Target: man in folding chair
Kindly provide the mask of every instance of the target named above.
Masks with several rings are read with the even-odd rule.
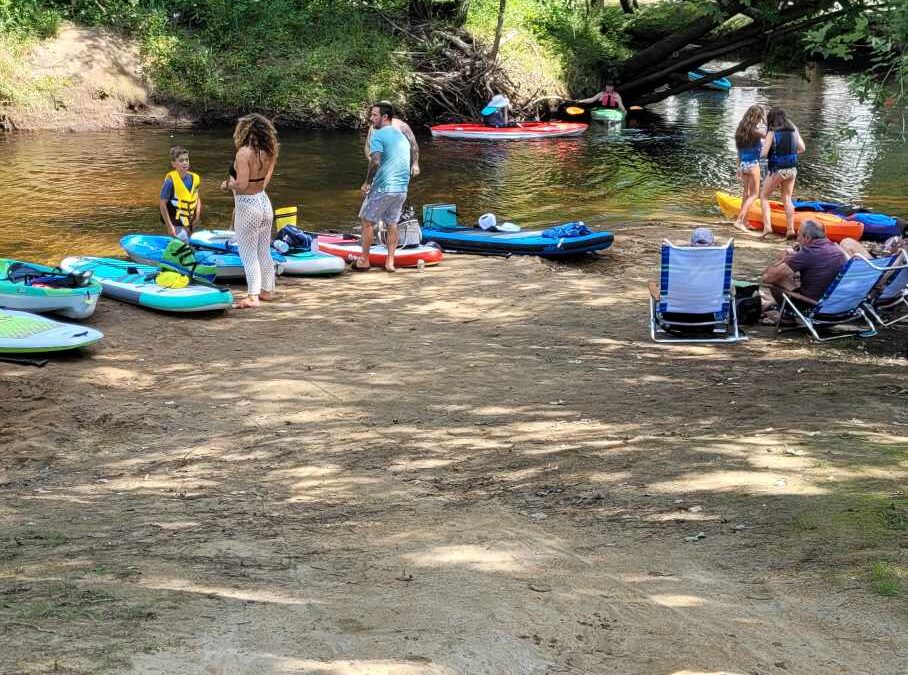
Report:
[[[690,245],[679,246],[664,240],[661,250],[659,282],[650,283],[650,337],[657,342],[736,342],[747,338],[739,330],[732,286],[733,240],[729,240],[724,246],[715,245],[713,234],[704,228],[696,230]]]
[[[785,283],[789,288],[774,286],[773,290],[780,299],[779,331],[794,328],[805,328],[817,342],[852,337],[872,337],[878,333],[867,311],[868,302],[883,278],[897,268],[896,260],[901,254],[871,260],[860,255],[847,259],[834,274],[831,273],[836,260],[841,259],[830,246],[819,244],[813,235],[823,230],[810,222],[803,224],[799,238],[799,250],[786,257],[764,273],[763,281]],[[818,294],[814,287],[804,285],[806,281],[818,284],[818,270],[831,279]],[[850,324],[863,324],[862,330],[842,332],[829,330]],[[793,282],[793,275],[788,275],[785,269],[802,272],[796,290],[789,290]],[[788,327],[783,326],[782,320],[789,317],[793,320]],[[805,253],[809,264],[804,263]],[[828,254],[823,258],[824,248]],[[813,274],[804,274],[805,269]]]
[[[842,248],[828,239],[822,224],[808,219],[800,228],[795,246],[780,253],[779,259],[765,270],[762,276],[762,283],[769,287],[780,311],[783,305],[782,296],[783,290],[800,307],[805,308],[810,306],[821,298],[824,292],[839,272],[847,259],[847,255]]]

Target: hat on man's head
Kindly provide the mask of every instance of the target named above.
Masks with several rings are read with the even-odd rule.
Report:
[[[503,95],[497,93],[481,111],[481,115],[489,115],[495,112],[496,110],[507,107],[510,103],[509,99]]]
[[[711,229],[703,227],[694,229],[691,235],[690,242],[692,246],[711,246],[715,244],[715,237]]]

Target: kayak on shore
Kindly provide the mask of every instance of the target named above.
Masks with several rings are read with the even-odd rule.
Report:
[[[859,209],[843,203],[805,200],[795,200],[794,203],[796,211],[834,214],[849,220],[853,220],[862,223],[864,227],[862,238],[866,240],[883,241],[893,236],[902,236],[908,229],[908,221],[891,215],[877,213],[864,209]]]
[[[544,230],[486,230],[461,225],[457,219],[456,205],[452,204],[430,204],[423,207],[423,242],[436,244],[445,250],[502,255],[514,254],[521,255],[535,255],[548,258],[566,258],[605,249],[612,245],[614,237],[609,231],[593,232],[581,222],[565,224]]]
[[[796,211],[794,215],[794,225],[795,231],[799,230],[801,225],[808,220],[814,220],[819,222],[824,226],[827,236],[830,240],[838,242],[845,238],[860,239],[863,233],[864,227],[862,223],[851,220],[847,220],[834,214]],[[716,191],[715,196],[721,211],[728,218],[735,219],[740,211],[743,200],[723,191]],[[771,227],[776,234],[786,235],[786,220],[783,204],[777,201],[770,201]],[[747,217],[749,227],[756,230],[762,230],[762,214],[759,198],[749,210]]]
[[[446,124],[431,126],[432,137],[462,140],[531,140],[549,138],[578,136],[584,133],[588,127],[586,123],[572,122],[523,122],[516,126],[496,128],[477,123]]]

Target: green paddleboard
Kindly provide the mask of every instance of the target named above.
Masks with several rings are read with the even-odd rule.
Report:
[[[625,116],[625,113],[618,109],[610,108],[599,108],[591,110],[591,119],[602,122],[622,122]]]

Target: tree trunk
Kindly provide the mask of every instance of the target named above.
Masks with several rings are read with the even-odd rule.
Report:
[[[506,5],[506,0],[500,0],[496,30],[493,44],[490,57],[493,61],[497,59],[503,27]]]
[[[634,78],[651,67],[664,61],[677,51],[707,34],[723,22],[726,19],[711,15],[698,18],[680,30],[667,36],[654,44],[642,50],[625,62],[622,68],[621,82],[625,82]],[[740,5],[733,4],[727,10],[723,17],[728,17],[739,11]]]

